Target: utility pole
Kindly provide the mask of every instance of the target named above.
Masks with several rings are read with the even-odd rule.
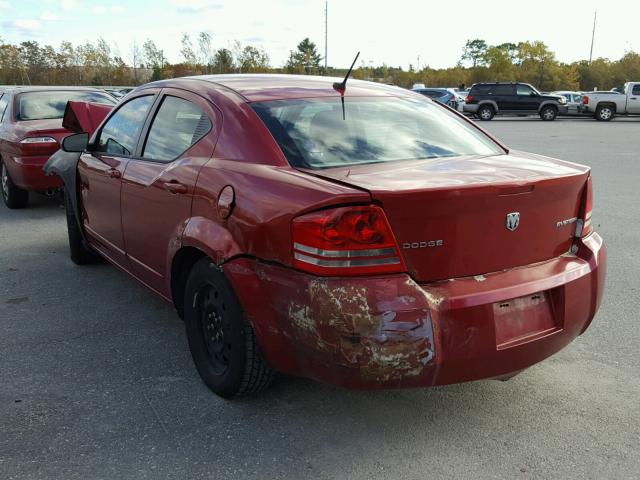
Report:
[[[417,55],[417,70],[419,73],[420,69],[420,55]]]
[[[592,34],[591,45],[590,50],[589,65],[591,65],[592,61],[593,50],[595,34],[596,24],[597,14],[597,10],[595,10],[594,13],[594,18]]]
[[[327,75],[327,64],[328,42],[328,0],[325,0],[325,48],[324,63],[324,67],[325,75]]]

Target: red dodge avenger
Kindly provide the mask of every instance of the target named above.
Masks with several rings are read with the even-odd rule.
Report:
[[[589,167],[509,149],[459,114],[414,92],[373,83],[313,77],[269,75],[221,75],[167,80],[139,87],[110,113],[95,132],[69,135],[44,169],[59,174],[65,183],[68,230],[72,260],[80,265],[104,257],[172,304],[185,322],[190,349],[200,376],[214,392],[224,397],[253,393],[268,386],[277,371],[351,388],[400,388],[432,386],[488,378],[507,378],[559,351],[587,329],[600,305],[605,275],[606,249],[592,225],[592,182]],[[64,119],[81,131],[86,104],[69,102]]]

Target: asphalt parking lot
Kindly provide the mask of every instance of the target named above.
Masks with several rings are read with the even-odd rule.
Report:
[[[346,391],[302,379],[281,378],[274,387],[257,397],[226,401],[211,394],[200,380],[191,362],[183,326],[171,308],[108,264],[77,268],[68,259],[64,211],[57,201],[41,198],[28,210],[11,211],[0,205],[0,479],[257,478],[326,479],[509,478],[637,478],[640,471],[640,291],[640,257],[637,252],[640,235],[640,136],[639,120],[619,119],[609,123],[581,120],[498,119],[482,124],[513,148],[536,152],[590,165],[593,169],[595,193],[594,223],[609,247],[608,280],[603,305],[590,330],[562,352],[507,382],[485,381],[423,390],[362,392]]]

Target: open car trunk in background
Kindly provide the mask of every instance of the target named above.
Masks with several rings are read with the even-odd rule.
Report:
[[[589,171],[587,167],[540,156],[512,151],[509,155],[482,157],[439,158],[407,162],[395,162],[318,170],[305,170],[310,173],[369,191],[374,201],[383,207],[399,245],[410,274],[418,281],[431,281],[484,274],[552,259],[569,251],[575,231],[575,223],[558,224],[578,216]],[[519,225],[513,230],[507,229],[507,214],[519,212]]]
[[[75,133],[87,132],[90,138],[99,126],[104,119],[115,106],[109,105],[77,101],[69,101],[66,106],[62,124],[68,130]]]

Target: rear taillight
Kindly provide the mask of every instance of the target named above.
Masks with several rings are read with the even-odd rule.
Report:
[[[27,155],[44,155],[53,153],[59,149],[58,141],[55,138],[47,136],[38,136],[34,137],[27,137],[20,141],[20,149],[22,154]]]
[[[587,105],[589,101],[589,97],[585,95],[583,96],[582,97],[582,103],[583,105]]]
[[[591,176],[589,176],[586,183],[583,200],[582,212],[576,226],[576,237],[585,237],[590,234],[593,230],[591,222],[593,205],[592,180]]]
[[[468,94],[465,100],[466,103],[472,103],[473,101],[473,96],[469,95]]]
[[[295,218],[292,223],[292,231],[294,266],[301,270],[320,275],[337,276],[403,272],[405,268],[398,247],[383,210],[376,206],[355,206],[337,208],[311,213]]]

